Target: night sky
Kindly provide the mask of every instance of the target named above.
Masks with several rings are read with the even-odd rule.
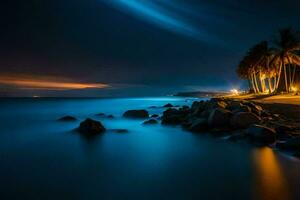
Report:
[[[300,1],[281,0],[249,0],[245,1],[203,0],[29,0],[16,1],[1,2],[0,63],[0,96],[7,96],[149,96],[171,94],[180,91],[207,90],[214,89],[219,90],[240,87],[242,83],[235,74],[235,69],[240,59],[250,46],[262,40],[272,40],[279,28],[291,26],[300,31]]]

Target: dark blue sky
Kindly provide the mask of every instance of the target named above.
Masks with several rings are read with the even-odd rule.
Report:
[[[290,26],[300,30],[300,18],[299,13],[300,1],[257,1],[185,0],[43,0],[29,0],[25,1],[9,1],[1,3],[0,62],[0,78],[7,80],[0,82],[0,95],[77,95],[81,96],[140,95],[151,95],[168,94],[178,91],[209,89],[213,88],[220,89],[238,87],[240,83],[235,74],[235,68],[241,57],[250,46],[262,40],[273,38],[279,28]],[[49,82],[49,81],[91,84],[98,83],[105,84],[109,87],[88,89],[68,90],[60,88],[35,87],[29,84],[22,86],[23,82],[16,84],[17,79]]]

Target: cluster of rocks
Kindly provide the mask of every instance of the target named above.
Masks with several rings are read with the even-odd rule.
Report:
[[[223,98],[213,98],[207,101],[194,101],[191,107],[187,106],[175,107],[171,104],[167,104],[163,107],[166,108],[161,117],[157,114],[149,115],[148,110],[128,110],[123,115],[124,118],[139,119],[144,119],[143,125],[148,125],[157,124],[161,119],[161,123],[165,125],[180,125],[187,130],[196,133],[208,133],[215,136],[222,136],[231,141],[245,141],[260,145],[266,145],[291,152],[296,156],[300,157],[300,126],[282,117],[277,114],[271,113],[264,109],[259,105],[251,101],[227,99]],[[81,122],[77,130],[84,135],[93,135],[103,133],[107,130],[100,121],[88,118]],[[77,119],[71,116],[66,116],[59,119],[61,121],[76,121]],[[123,133],[129,132],[125,129],[112,129],[114,132]],[[97,116],[106,116],[103,112]]]
[[[298,128],[286,124],[288,122],[277,114],[273,114],[265,110],[259,105],[251,101],[239,100],[234,100],[222,98],[212,98],[211,100],[205,101],[195,101],[191,107],[185,106],[178,108],[169,108],[163,112],[162,120],[162,124],[173,125],[180,125],[187,130],[197,133],[209,133],[216,136],[224,136],[232,141],[248,141],[255,144],[262,145],[268,145],[282,149],[288,150],[299,151],[300,156],[300,136],[297,132]]]

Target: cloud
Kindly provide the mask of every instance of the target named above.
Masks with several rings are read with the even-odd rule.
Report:
[[[87,89],[101,89],[108,88],[111,86],[110,85],[102,83],[84,83],[76,81],[63,77],[45,76],[41,76],[22,74],[7,74],[5,75],[0,75],[0,85],[8,87],[14,87],[20,89],[32,89],[53,90],[66,90]]]

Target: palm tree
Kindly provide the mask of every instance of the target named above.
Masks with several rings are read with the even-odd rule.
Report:
[[[282,68],[284,72],[285,89],[287,93],[290,91],[290,86],[293,84],[294,80],[295,72],[295,68],[299,63],[300,58],[298,54],[296,52],[300,50],[300,46],[299,33],[296,32],[292,29],[290,28],[280,29],[278,38],[276,38],[274,42],[275,48],[275,55],[273,59],[272,58],[272,63],[277,63],[279,66],[278,72],[278,76],[276,82],[276,90],[277,92],[282,72]],[[291,65],[294,64],[294,69],[292,73],[291,71]]]

